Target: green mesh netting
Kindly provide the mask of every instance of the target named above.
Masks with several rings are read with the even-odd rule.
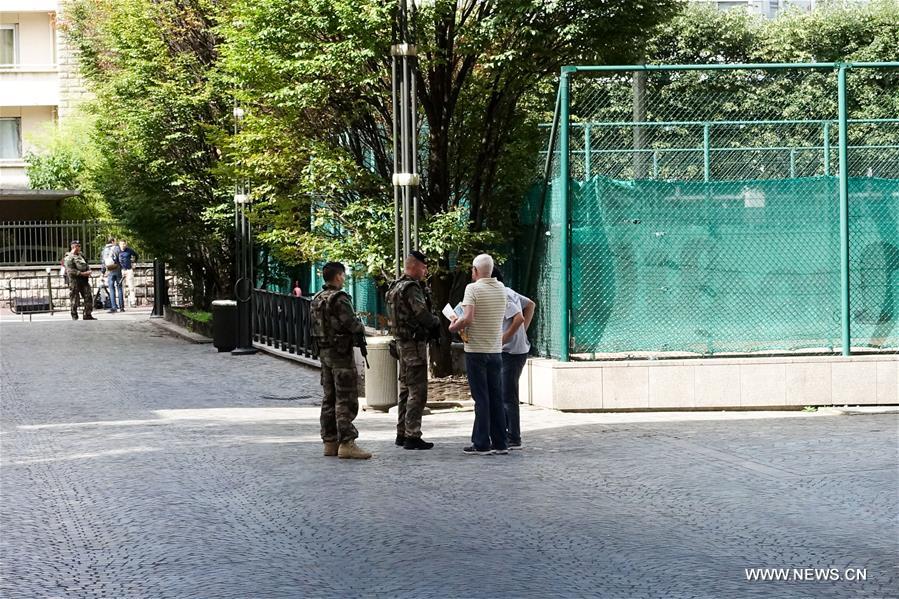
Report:
[[[383,327],[383,318],[386,314],[383,300],[373,279],[365,277],[349,277],[345,289],[352,295],[355,312],[366,325],[374,327]]]
[[[536,247],[535,259],[520,270],[539,306],[532,337],[540,354],[558,356],[566,344],[573,355],[685,352],[709,354],[766,350],[833,349],[842,343],[839,213],[840,135],[836,69],[817,68],[589,72],[571,75],[570,117],[558,127],[568,134],[569,173],[561,173],[560,138],[552,145],[548,184],[535,187],[524,202],[522,224],[533,232],[522,237],[517,257]],[[849,192],[850,325],[852,346],[899,348],[899,69],[881,66],[847,70],[847,177]],[[563,265],[562,226],[570,225],[570,262]],[[569,187],[569,213],[563,214],[561,189]],[[571,337],[561,340],[562,323],[568,317]],[[570,296],[570,315],[562,314],[562,296]]]
[[[707,183],[697,182],[616,181],[599,177],[582,184],[575,183],[572,222],[572,353],[637,351],[744,352],[768,349],[831,348],[840,343],[840,288],[838,182],[835,177]],[[850,179],[852,344],[882,347],[899,343],[899,255],[899,180]]]

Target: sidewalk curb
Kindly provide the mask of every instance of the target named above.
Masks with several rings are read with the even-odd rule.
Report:
[[[818,413],[826,415],[867,415],[890,414],[899,414],[899,406],[895,405],[885,405],[883,406],[836,407],[823,407],[818,409]]]
[[[212,344],[212,339],[196,333],[182,327],[175,325],[168,321],[158,318],[150,318],[149,322],[169,333],[182,339],[195,344]]]

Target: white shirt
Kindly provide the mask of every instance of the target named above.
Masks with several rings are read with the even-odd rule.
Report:
[[[513,318],[518,314],[522,314],[524,306],[528,305],[532,301],[527,298],[519,294],[509,287],[505,288],[507,299],[502,328],[504,334],[511,325]],[[503,345],[502,352],[516,355],[529,353],[530,349],[530,344],[526,332],[524,324],[522,324],[515,332],[508,342]]]
[[[467,327],[468,342],[463,345],[466,353],[501,353],[502,349],[501,339],[503,318],[506,303],[505,286],[494,278],[483,278],[466,286],[462,306],[471,306],[475,308],[473,321]]]

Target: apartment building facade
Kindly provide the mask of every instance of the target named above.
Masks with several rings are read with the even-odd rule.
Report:
[[[0,221],[24,218],[51,218],[60,200],[73,194],[65,190],[30,190],[25,170],[25,156],[32,147],[33,138],[62,119],[66,118],[87,95],[78,71],[77,58],[57,25],[62,17],[63,3],[57,0],[0,0]]]

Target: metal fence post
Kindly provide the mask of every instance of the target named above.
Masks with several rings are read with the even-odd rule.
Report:
[[[850,355],[851,336],[850,331],[849,247],[849,216],[848,193],[848,159],[847,155],[848,137],[847,93],[846,88],[846,73],[847,65],[841,63],[838,68],[838,99],[839,121],[839,191],[840,213],[840,257],[841,291],[842,355],[846,356]]]
[[[164,315],[164,296],[165,274],[165,263],[156,257],[153,264],[154,282],[154,292],[153,309],[150,318],[162,318]]]
[[[703,126],[703,148],[704,170],[704,181],[709,183],[710,179],[710,124],[706,122]]]
[[[561,322],[559,355],[561,361],[566,362],[570,360],[570,293],[571,289],[570,270],[570,233],[569,229],[570,197],[570,165],[569,146],[570,94],[570,75],[572,71],[563,67],[560,79],[560,176],[562,180],[560,188],[561,214],[560,232],[561,256],[560,315]]]
[[[584,129],[585,159],[585,181],[590,179],[591,175],[591,160],[592,156],[591,143],[591,127],[589,123],[586,123]]]
[[[49,302],[49,306],[50,314],[53,315],[54,313],[53,291],[52,278],[52,270],[50,266],[46,268],[47,285],[47,289]]]
[[[830,121],[825,121],[823,125],[823,149],[824,171],[824,176],[830,176],[830,163],[831,159],[830,154]]]

